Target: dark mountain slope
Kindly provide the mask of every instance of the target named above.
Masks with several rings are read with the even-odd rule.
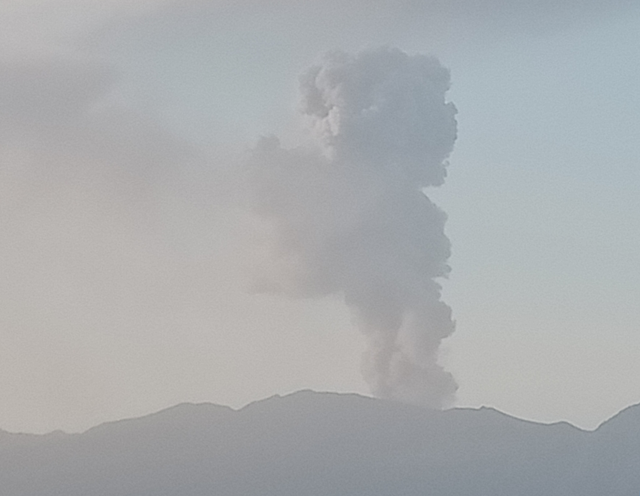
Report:
[[[545,425],[517,419],[491,409],[458,409],[442,412],[358,396],[303,391],[289,396],[268,398],[238,410],[207,404],[199,405],[185,404],[142,418],[105,424],[78,435],[24,436],[0,433],[0,484],[2,496],[331,496],[408,496],[427,495],[450,496],[565,496],[578,495],[638,496],[640,487],[640,407],[629,408],[590,434],[564,423]]]

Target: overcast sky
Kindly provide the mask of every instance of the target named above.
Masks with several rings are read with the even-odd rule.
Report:
[[[448,97],[458,108],[458,136],[444,185],[426,192],[448,215],[446,232],[452,243],[451,274],[443,283],[443,298],[452,309],[457,331],[443,343],[440,361],[458,382],[457,406],[489,405],[524,418],[542,421],[566,420],[590,429],[627,405],[640,402],[640,139],[640,34],[640,3],[629,0],[344,1],[102,0],[5,0],[0,2],[0,299],[0,428],[12,431],[82,430],[104,421],[143,414],[184,401],[208,401],[236,407],[270,395],[305,388],[370,394],[359,363],[366,346],[339,294],[315,300],[252,293],[252,270],[261,223],[246,212],[242,162],[261,135],[276,134],[287,148],[309,141],[299,113],[298,77],[327,50],[356,51],[385,44],[407,52],[435,54],[452,73]]]

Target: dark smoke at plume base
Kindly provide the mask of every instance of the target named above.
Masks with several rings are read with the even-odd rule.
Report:
[[[268,224],[267,255],[256,281],[256,291],[284,294],[290,297],[318,297],[341,293],[369,345],[363,361],[363,375],[375,395],[441,408],[452,403],[457,386],[452,376],[438,363],[439,344],[455,330],[450,308],[441,301],[441,287],[436,280],[449,274],[450,243],[443,231],[447,216],[424,195],[423,188],[442,185],[446,176],[447,159],[456,139],[456,108],[444,98],[450,84],[449,72],[433,57],[407,54],[399,50],[385,47],[352,55],[334,51],[300,77],[301,109],[318,144],[315,149],[283,149],[276,137],[262,138],[253,151],[249,167],[253,206],[258,216]]]

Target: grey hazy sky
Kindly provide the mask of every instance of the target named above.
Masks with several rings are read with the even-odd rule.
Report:
[[[459,405],[491,405],[516,415],[545,421],[565,419],[590,428],[623,407],[640,401],[640,260],[639,139],[640,17],[636,1],[315,1],[154,1],[6,0],[0,4],[0,241],[0,397],[0,428],[17,431],[80,430],[105,420],[146,413],[182,401],[209,401],[237,406],[262,397],[302,388],[367,392],[358,365],[365,346],[339,299],[295,300],[248,293],[257,221],[245,214],[238,158],[264,134],[276,133],[288,147],[307,140],[297,113],[297,77],[325,51],[391,44],[411,53],[434,53],[451,70],[453,85],[449,95],[458,108],[459,134],[445,186],[428,193],[449,215],[446,231],[452,243],[451,276],[444,284],[444,299],[453,309],[458,331],[446,341],[442,362],[457,377]]]

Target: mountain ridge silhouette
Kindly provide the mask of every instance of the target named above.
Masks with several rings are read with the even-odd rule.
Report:
[[[439,411],[351,394],[319,393],[306,390],[284,396],[273,396],[236,410],[221,405],[184,403],[141,417],[105,423],[78,434],[51,433],[46,435],[29,435],[0,432],[0,485],[3,496],[211,496],[415,496],[422,495],[455,496],[549,496],[594,495],[623,496],[640,494],[640,404],[627,408],[592,431],[584,431],[565,422],[542,424],[509,416],[492,408],[464,408]]]

